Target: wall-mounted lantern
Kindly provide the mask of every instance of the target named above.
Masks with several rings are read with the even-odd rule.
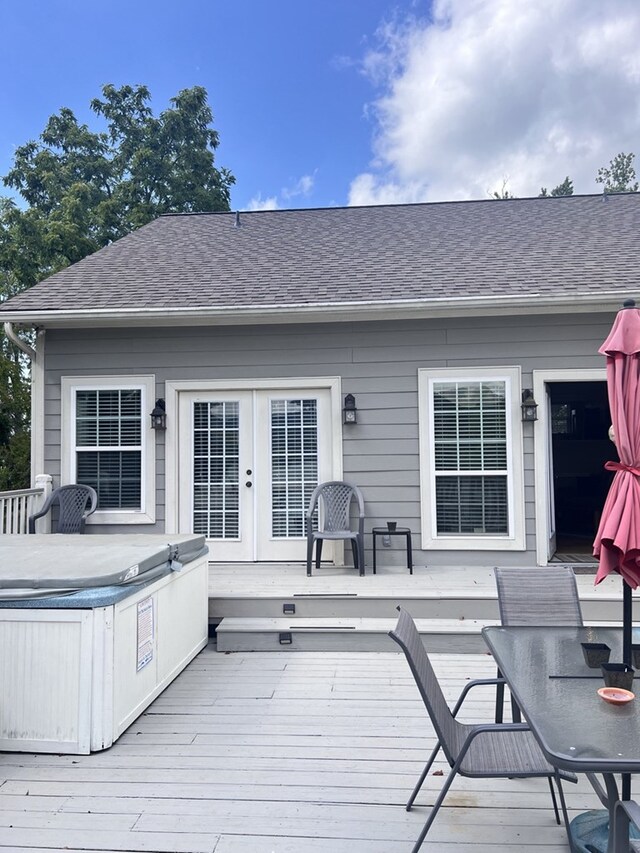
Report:
[[[151,422],[151,428],[155,430],[166,430],[166,418],[165,399],[157,399],[154,408],[150,414]]]
[[[357,423],[357,411],[355,397],[351,394],[347,394],[344,399],[343,416],[343,424],[353,424]]]
[[[521,403],[522,419],[523,422],[533,422],[537,420],[537,411],[538,405],[535,400],[531,389],[525,389],[522,393],[522,405]]]

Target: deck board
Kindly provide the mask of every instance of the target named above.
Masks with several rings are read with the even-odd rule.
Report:
[[[403,805],[435,740],[404,658],[399,653],[280,652],[219,654],[210,645],[109,750],[86,757],[4,753],[0,765],[0,850],[46,851],[179,851],[222,853],[409,853],[444,777],[429,775],[415,809],[407,814]],[[555,826],[546,780],[457,780],[424,846],[424,852],[486,853],[490,851],[564,853],[568,850],[563,828]],[[433,662],[451,701],[469,677],[492,677],[496,669],[489,655],[433,655]],[[494,698],[491,689],[480,688],[465,707],[465,719],[491,720]],[[571,814],[597,806],[597,802],[585,780],[565,787]],[[441,760],[433,770],[447,770]]]

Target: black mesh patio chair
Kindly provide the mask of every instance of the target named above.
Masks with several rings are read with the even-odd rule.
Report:
[[[614,808],[613,847],[613,853],[640,853],[640,840],[636,839],[629,839],[629,833],[630,825],[635,826],[640,831],[640,806],[634,801],[617,801]]]
[[[398,606],[399,616],[396,628],[388,634],[402,648],[436,733],[437,743],[406,805],[407,812],[411,809],[438,753],[442,749],[451,770],[430,812],[424,827],[413,848],[412,853],[418,852],[456,775],[477,778],[517,778],[544,777],[548,779],[556,821],[561,824],[553,782],[557,785],[564,822],[572,850],[566,805],[560,778],[576,782],[575,776],[556,770],[545,759],[529,727],[524,724],[461,724],[456,717],[469,691],[477,685],[494,685],[498,679],[473,680],[466,684],[453,710],[450,710],[412,617]]]
[[[56,527],[52,532],[67,534],[80,533],[84,532],[86,518],[96,510],[97,504],[97,495],[95,490],[89,486],[78,484],[61,486],[53,491],[39,512],[30,516],[28,520],[28,532],[31,534],[35,533],[35,523],[37,519],[46,515],[54,505],[58,505],[59,509]]]
[[[583,622],[575,575],[572,568],[567,566],[540,568],[494,568],[501,622],[503,626],[583,626]],[[500,723],[503,719],[504,697],[504,682],[497,686],[496,697],[496,711],[495,722]],[[521,722],[520,710],[512,697],[512,718],[514,722]],[[499,679],[502,674],[498,671]]]
[[[362,494],[358,487],[350,483],[341,481],[329,481],[318,485],[311,496],[306,518],[307,538],[307,575],[311,576],[312,570],[313,545],[316,544],[316,568],[320,567],[323,540],[343,540],[351,542],[354,566],[362,576],[365,572],[364,553],[364,502]],[[356,500],[358,507],[358,530],[352,530],[350,524],[350,508],[352,500]],[[312,529],[315,510],[318,509],[318,530]]]

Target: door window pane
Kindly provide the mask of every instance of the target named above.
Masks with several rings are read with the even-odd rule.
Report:
[[[194,428],[194,443],[193,526],[194,532],[212,539],[238,539],[239,532],[239,403],[235,401],[194,402],[193,420]]]
[[[270,406],[271,434],[271,471],[272,537],[277,538],[298,538],[305,536],[305,516],[310,496],[317,483],[318,461],[317,404],[315,399],[305,400],[272,400]]]

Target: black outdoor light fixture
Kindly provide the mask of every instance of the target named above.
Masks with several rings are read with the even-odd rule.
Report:
[[[522,402],[521,406],[522,414],[522,422],[533,422],[537,420],[537,411],[538,405],[535,400],[531,389],[525,389],[522,393]]]
[[[355,397],[351,394],[347,394],[344,399],[343,416],[343,424],[353,424],[357,423],[357,411]]]
[[[151,428],[155,430],[166,430],[166,412],[164,399],[156,399],[155,407],[150,414],[151,422]]]

